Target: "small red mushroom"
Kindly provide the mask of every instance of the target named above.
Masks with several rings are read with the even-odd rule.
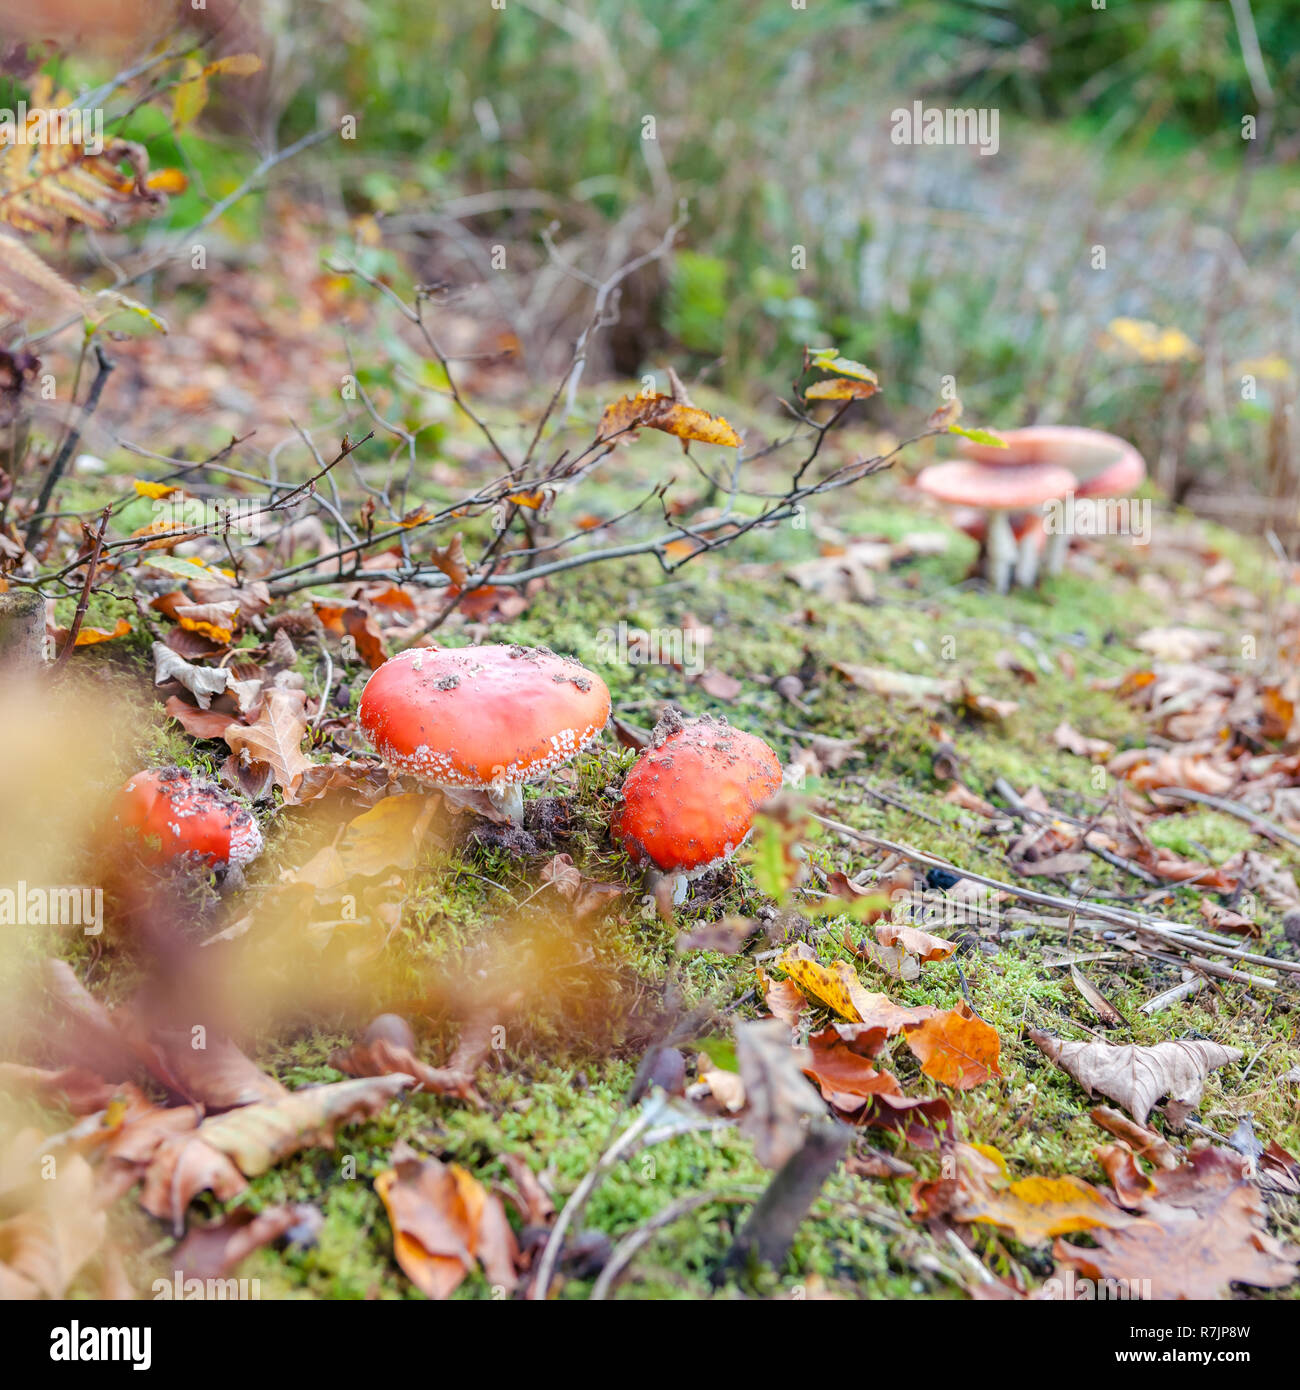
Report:
[[[1046,463],[1025,463],[1001,468],[962,458],[928,466],[915,478],[918,490],[959,507],[976,507],[989,513],[986,574],[996,593],[1006,593],[1014,571],[1018,583],[1029,586],[1036,576],[1039,551],[1043,545],[1042,524],[1028,528],[1017,543],[1008,514],[1039,511],[1045,503],[1062,499],[1075,488],[1076,477],[1069,469]]]
[[[674,880],[674,904],[685,899],[687,881],[728,858],[749,836],[758,807],[780,789],[783,769],[775,753],[763,740],[711,717],[687,722],[673,713],[656,728],[650,748],[637,760],[625,779],[622,804],[612,820],[612,835],[638,864],[650,865]]]
[[[603,681],[576,661],[542,648],[488,645],[451,649],[424,646],[400,652],[377,669],[368,680],[358,709],[361,728],[390,769],[438,788],[486,790],[492,804],[516,822],[522,821],[522,786],[544,776],[575,757],[599,736],[610,714],[610,695]]]
[[[176,767],[135,773],[119,793],[115,818],[118,825],[138,836],[143,857],[154,864],[191,854],[215,867],[240,866],[250,863],[263,849],[262,835],[253,813],[218,785]]]

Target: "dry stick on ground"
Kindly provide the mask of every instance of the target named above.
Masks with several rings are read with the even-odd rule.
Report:
[[[606,1300],[614,1285],[636,1256],[653,1238],[656,1234],[699,1207],[711,1204],[737,1204],[754,1202],[762,1193],[761,1187],[736,1191],[703,1191],[689,1193],[666,1206],[622,1239],[615,1248],[596,1281],[589,1296],[591,1302]]]
[[[58,454],[49,468],[35,506],[33,517],[29,522],[24,537],[24,547],[31,551],[41,531],[41,521],[56,487],[73,452],[79,443],[84,427],[94,413],[108,377],[116,364],[105,355],[100,345],[96,344],[97,371],[84,404],[75,423],[68,433]]]
[[[1241,820],[1258,833],[1272,840],[1284,842],[1300,848],[1300,838],[1269,819],[1234,801],[1185,788],[1164,787],[1153,790],[1150,794],[1154,796],[1163,796],[1202,804]]]
[[[1105,862],[1130,874],[1154,886],[1161,886],[1161,882],[1156,876],[1139,864],[1102,847],[1089,842],[1088,836],[1092,829],[1085,826],[1081,839],[1083,847],[1099,857]],[[993,787],[1007,802],[1013,814],[1034,824],[1050,824],[1053,818],[1051,814],[1045,815],[1026,804],[1006,779],[997,778]]]
[[[1275,969],[1283,973],[1300,974],[1300,963],[1267,956],[1230,945],[1225,940],[1199,928],[1170,923],[1166,924],[1150,919],[1128,923],[1128,930],[1150,932],[1166,942],[1178,945],[1181,949],[1210,951],[1227,958]],[[1095,935],[1097,928],[1108,924],[1074,916],[1068,919],[1033,917],[1013,912],[1012,919],[1032,921],[1037,925],[1069,934],[1084,929]]]
[[[908,846],[876,836],[810,811],[811,819],[830,829],[878,849],[893,852],[912,862],[943,869],[960,877],[1006,893],[1019,899],[1076,913],[1082,908],[1093,918],[1133,931],[1144,930],[1182,951],[1211,950],[1218,954],[1260,964],[1285,973],[1300,973],[1300,964],[1252,954],[1207,940],[1205,932],[1191,936],[1196,930],[1152,916],[1087,900],[1069,898],[1020,887],[967,869]]]
[[[638,1116],[612,1143],[583,1178],[558,1215],[542,1254],[529,1298],[538,1301],[544,1300],[563,1248],[567,1230],[581,1213],[594,1190],[609,1171],[634,1148],[643,1133],[667,1108],[666,1096],[655,1096],[648,1101]]]
[[[99,526],[89,555],[86,561],[86,577],[66,642],[55,661],[56,668],[64,662],[75,647],[86,613],[99,560],[104,547],[104,538],[112,510],[111,506],[106,506],[102,512]]]

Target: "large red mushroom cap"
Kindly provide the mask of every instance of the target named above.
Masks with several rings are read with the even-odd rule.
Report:
[[[214,866],[246,865],[262,851],[263,838],[253,813],[218,785],[175,767],[137,773],[126,783],[118,797],[115,819],[120,826],[138,836],[143,857],[156,863],[191,854]]]
[[[780,789],[783,771],[774,751],[762,740],[711,717],[683,723],[679,716],[660,723],[653,745],[635,763],[625,779],[622,805],[612,821],[613,835],[635,861],[675,874],[693,874],[729,856],[749,835],[757,808]]]
[[[400,652],[370,675],[358,709],[361,728],[390,768],[437,787],[489,790],[517,820],[523,784],[547,775],[582,751],[599,735],[610,715],[610,695],[603,681],[576,661],[542,648],[490,645],[450,649],[423,646]]]
[[[1078,496],[1124,496],[1136,489],[1145,477],[1145,464],[1140,454],[1128,441],[1108,432],[1081,426],[1039,425],[1003,432],[1006,448],[981,445],[970,440],[960,440],[958,451],[969,460],[999,468],[1044,464],[1068,468],[1078,480],[1075,491]]]
[[[1080,480],[1075,493],[1080,497],[1115,498],[1127,496],[1138,488],[1146,477],[1146,468],[1144,460],[1136,448],[1124,441],[1116,439],[1119,451],[1106,466],[1096,473]]]
[[[953,460],[931,465],[921,471],[914,483],[919,490],[942,501],[965,507],[976,507],[991,511],[1025,511],[1039,509],[1043,503],[1063,498],[1075,489],[1076,476],[1067,468],[1045,463],[1026,463],[1020,466],[1000,468],[969,460]]]

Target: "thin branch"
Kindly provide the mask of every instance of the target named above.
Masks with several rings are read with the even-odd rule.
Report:
[[[79,443],[83,429],[94,413],[107,380],[116,364],[105,355],[101,346],[96,343],[97,371],[86,400],[75,423],[63,441],[63,445],[48,471],[35,507],[35,513],[28,524],[24,538],[25,547],[31,551],[41,531],[41,521],[56,487],[73,452]]]

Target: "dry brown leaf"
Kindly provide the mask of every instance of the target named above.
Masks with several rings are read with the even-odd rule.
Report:
[[[1221,647],[1224,639],[1220,632],[1181,626],[1151,628],[1134,639],[1134,646],[1149,653],[1159,661],[1178,663],[1193,663]]]
[[[466,1169],[431,1158],[420,1158],[404,1141],[395,1146],[392,1157],[394,1166],[375,1177],[375,1187],[388,1213],[394,1237],[394,1256],[408,1278],[430,1299],[440,1300],[448,1298],[479,1262],[489,1283],[510,1292],[516,1287],[518,1252],[500,1198],[486,1190]]]
[[[540,883],[551,885],[572,909],[572,920],[580,922],[591,916],[604,912],[614,901],[622,896],[624,889],[622,885],[601,882],[587,877],[578,870],[569,854],[557,854],[543,868],[540,875]]]
[[[1096,1231],[1097,1249],[1085,1249],[1058,1240],[1053,1251],[1059,1262],[1094,1280],[1125,1280],[1135,1296],[1160,1300],[1226,1298],[1233,1283],[1269,1288],[1283,1287],[1297,1278],[1300,1248],[1284,1246],[1267,1232],[1265,1209],[1259,1191],[1246,1175],[1246,1165],[1241,1155],[1219,1147],[1201,1149],[1179,1168],[1154,1174],[1151,1192],[1136,1209],[1142,1219],[1122,1229]]]
[[[792,1029],[797,1027],[800,1019],[807,1006],[805,996],[791,980],[775,980],[759,966],[756,970],[759,991],[772,1014]]]
[[[457,1067],[436,1068],[418,1059],[409,1048],[381,1038],[368,1042],[359,1042],[347,1049],[336,1050],[329,1058],[330,1065],[348,1075],[359,1077],[383,1076],[404,1074],[415,1078],[423,1090],[434,1094],[453,1095],[480,1106],[484,1103],[474,1088],[472,1070],[467,1072]]]
[[[205,1280],[226,1279],[246,1257],[266,1245],[281,1238],[294,1227],[320,1220],[316,1209],[307,1205],[276,1205],[255,1214],[246,1207],[239,1207],[216,1222],[203,1226],[194,1226],[168,1256],[185,1277]]]
[[[1139,1124],[1144,1124],[1155,1102],[1165,1095],[1192,1107],[1200,1102],[1209,1070],[1241,1059],[1242,1051],[1199,1040],[1171,1041],[1151,1046],[1125,1045],[1119,1046],[1099,1041],[1086,1043],[1063,1041],[1031,1028],[1027,1035],[1052,1060],[1090,1093],[1096,1092],[1122,1104]]]
[[[1145,1158],[1157,1168],[1172,1169],[1178,1165],[1178,1158],[1170,1144],[1156,1132],[1138,1124],[1129,1117],[1109,1107],[1097,1106],[1090,1111],[1092,1119],[1100,1126],[1124,1141],[1139,1156]]]
[[[155,671],[155,686],[173,680],[178,682],[194,696],[200,710],[208,710],[213,696],[222,694],[227,688],[230,672],[225,668],[201,667],[185,660],[162,642],[154,642],[152,648]]]
[[[227,729],[240,722],[235,715],[211,709],[203,710],[197,708],[176,695],[171,695],[163,707],[168,715],[179,723],[186,732],[196,739],[217,741],[223,738]]]
[[[94,1169],[79,1154],[71,1153],[58,1156],[53,1178],[34,1183],[27,1190],[34,1199],[26,1209],[0,1223],[0,1267],[54,1299],[63,1299],[83,1266],[99,1252],[107,1234],[107,1215],[101,1206]]]
[[[723,672],[710,668],[702,673],[695,682],[699,689],[712,697],[728,703],[733,701],[743,692],[743,685],[739,680]]]
[[[1073,729],[1068,721],[1062,720],[1053,733],[1053,740],[1057,747],[1074,755],[1086,758],[1094,762],[1101,762],[1112,756],[1115,750],[1113,744],[1105,740],[1086,736]]]
[[[1200,913],[1209,929],[1236,933],[1241,935],[1257,937],[1262,936],[1262,930],[1259,924],[1251,918],[1231,910],[1207,897],[1201,897],[1199,907]]]
[[[893,1087],[863,1098],[860,1106],[843,1104],[856,1098],[841,1095],[835,1109],[841,1116],[856,1126],[884,1129],[898,1134],[917,1147],[927,1149],[937,1148],[949,1140],[953,1131],[953,1121],[950,1103],[943,1097],[907,1098],[891,1073],[881,1072],[882,1077]]]
[[[754,919],[739,917],[726,917],[716,921],[701,921],[689,930],[679,933],[675,944],[676,952],[681,953],[693,950],[707,950],[729,955],[739,954],[746,942],[759,930],[759,923]]]
[[[852,1107],[844,1098],[869,1096],[884,1092],[894,1094],[898,1092],[897,1080],[887,1072],[876,1070],[872,1060],[884,1046],[887,1036],[884,1029],[867,1027],[861,1023],[830,1027],[809,1038],[807,1059],[803,1071],[816,1082],[826,1100],[845,1109]]]
[[[229,1039],[203,1036],[203,1046],[195,1048],[193,1035],[186,1033],[157,1033],[153,1039],[187,1099],[202,1105],[208,1110],[223,1110],[263,1101],[273,1101],[290,1094],[280,1082],[261,1070]]]
[[[877,383],[846,378],[832,378],[812,383],[803,394],[808,401],[842,401],[868,398],[878,391]]]
[[[926,963],[945,960],[957,951],[957,944],[914,927],[888,921],[878,922],[875,928],[877,939],[882,946],[895,946]]]
[[[230,1157],[246,1177],[256,1177],[286,1157],[305,1147],[332,1147],[335,1127],[378,1114],[393,1098],[415,1083],[410,1075],[396,1074],[310,1087],[273,1100],[258,1102],[202,1122],[196,1136],[208,1146]]]
[[[252,726],[231,725],[221,734],[233,752],[252,761],[265,763],[271,768],[276,785],[280,787],[287,803],[294,804],[299,785],[312,763],[302,750],[301,743],[307,731],[304,691],[288,688],[275,688],[267,691],[261,715]]]

